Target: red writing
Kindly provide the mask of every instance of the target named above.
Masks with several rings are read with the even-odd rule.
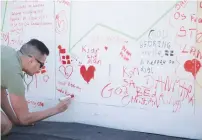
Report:
[[[38,102],[30,100],[27,100],[27,103],[33,105],[34,107],[38,107],[36,106],[40,107],[44,107],[44,103],[42,102]]]
[[[12,45],[20,45],[20,47],[23,43],[23,40],[19,39],[20,36],[19,35],[18,39],[11,39],[9,44]]]
[[[57,29],[55,29],[57,33],[60,33],[68,31],[67,30],[67,25],[68,27],[67,22],[68,22],[67,19],[66,14],[64,10],[63,10],[57,14],[55,19],[56,23],[55,28]]]
[[[194,96],[192,90],[192,85],[189,84],[185,81],[178,79],[172,80],[167,76],[164,80],[161,75],[160,77],[159,75],[158,79],[154,79],[150,78],[150,80],[152,80],[153,85],[149,87],[142,85],[144,86],[138,86],[133,80],[123,79],[123,84],[120,86],[114,87],[111,82],[110,84],[109,82],[106,86],[105,85],[101,92],[101,96],[104,98],[112,98],[116,96],[120,97],[122,105],[126,106],[133,103],[140,104],[146,106],[150,105],[150,106],[158,108],[162,105],[165,104],[169,104],[173,106],[173,112],[177,112],[181,109],[181,105],[183,101],[188,100],[188,104],[189,102],[193,107],[194,103]],[[144,77],[148,80],[148,77]]]
[[[186,19],[186,17],[184,13],[176,12],[174,15],[174,17],[177,21],[178,19],[182,20]]]
[[[82,46],[82,52],[89,53],[98,53],[99,49],[100,48],[94,49],[96,48],[88,49],[90,48],[86,48],[86,46]]]
[[[187,53],[191,55],[192,55],[198,59],[202,60],[202,51],[201,51],[195,47],[194,46],[190,48],[187,48],[187,45],[185,45],[182,51],[182,53]]]
[[[13,35],[12,37],[10,32],[1,32],[1,38],[2,44],[9,45],[13,45],[11,46],[16,45],[22,45],[23,43],[23,41],[21,40],[19,35]]]
[[[56,88],[56,90],[60,93],[67,95],[65,96],[72,95],[74,94],[72,93],[70,93],[66,90],[60,88]]]
[[[87,46],[83,46],[82,48],[82,52],[86,53],[87,55],[86,54],[87,60],[88,58],[87,64],[97,64],[101,65],[101,60],[99,60],[97,56],[98,56],[99,48],[95,49],[96,48],[89,49],[85,47]]]
[[[67,6],[70,6],[70,2],[67,0],[58,0],[56,1]]]
[[[120,55],[124,60],[128,61],[129,60],[131,56],[131,52],[127,49],[125,45],[123,45],[121,50]]]
[[[186,0],[181,0],[183,1],[179,1],[175,6],[176,10],[180,10],[181,8],[185,8],[186,4],[187,6],[188,1]]]
[[[17,32],[19,33],[23,31],[24,29],[24,27],[31,26],[47,26],[52,25],[52,21],[48,20],[48,15],[44,13],[44,7],[45,7],[43,2],[39,2],[35,3],[26,3],[26,5],[22,5],[18,7],[23,7],[23,9],[15,9],[15,7],[11,13],[10,18],[11,33],[12,32]]]
[[[80,93],[81,91],[81,87],[78,86],[73,83],[69,82],[64,81],[66,82],[64,82],[58,81],[58,84],[63,86],[67,86],[78,90]]]
[[[193,33],[196,33],[196,41],[197,43],[201,43],[202,41],[202,32],[198,30],[195,28],[189,28],[188,30],[184,28],[186,27],[182,26],[181,26],[180,30],[177,35],[179,37],[183,37],[187,36],[188,33],[186,32],[188,31],[190,35],[190,39],[191,38],[193,37]]]
[[[131,68],[133,69],[128,69],[128,68],[124,66],[122,72],[123,78],[126,78],[124,77],[128,78],[132,78],[132,77],[136,75],[134,74],[139,75],[139,69],[137,67]]]
[[[88,64],[101,64],[101,60],[98,60],[97,55],[97,54],[93,56],[91,55],[87,55],[88,60],[87,63]]]
[[[7,43],[5,44],[9,44],[10,39],[9,36],[9,32],[4,33],[6,32],[1,32],[1,41]]]
[[[194,14],[192,14],[191,17],[191,22],[198,23],[202,23],[202,18],[200,17],[198,17]]]

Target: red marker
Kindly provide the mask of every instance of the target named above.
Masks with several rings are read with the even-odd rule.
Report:
[[[73,93],[72,95],[70,95],[62,97],[59,98],[60,101],[67,99],[74,98],[74,97]]]

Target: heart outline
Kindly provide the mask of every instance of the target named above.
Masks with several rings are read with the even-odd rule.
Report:
[[[61,65],[59,68],[60,73],[67,79],[70,79],[68,78],[72,75],[73,71],[73,67],[71,65],[67,65],[67,66]],[[67,70],[68,66],[69,68],[71,68],[69,73]],[[60,69],[63,68],[63,71]]]

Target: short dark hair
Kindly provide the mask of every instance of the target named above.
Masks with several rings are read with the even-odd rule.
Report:
[[[42,55],[47,54],[45,55],[49,55],[49,50],[45,44],[43,42],[36,39],[31,39],[31,40],[26,43],[26,44],[34,46],[40,51]]]
[[[20,49],[21,52],[26,55],[33,55],[38,58],[42,55],[45,55],[45,53],[48,57],[49,53],[49,50],[43,42],[36,39],[31,39],[31,40],[24,44]]]

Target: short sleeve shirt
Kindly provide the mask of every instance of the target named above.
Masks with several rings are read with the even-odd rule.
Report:
[[[1,87],[8,90],[9,93],[18,95],[19,96],[24,96],[25,94],[25,88],[23,80],[23,76],[22,65],[20,57],[18,54],[18,52],[14,49],[8,46],[2,46],[1,44]]]

